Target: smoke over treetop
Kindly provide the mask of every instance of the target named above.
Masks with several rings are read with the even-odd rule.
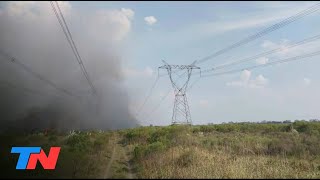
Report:
[[[26,72],[15,64],[9,61],[7,57],[0,55],[0,102],[2,127],[8,126],[7,121],[14,122],[18,119],[20,127],[25,129],[50,127],[59,128],[95,128],[104,129],[133,127],[137,122],[131,115],[128,109],[128,96],[121,83],[123,77],[121,63],[121,47],[123,40],[130,31],[134,13],[131,9],[109,10],[103,10],[88,13],[80,12],[73,8],[69,2],[58,2],[69,27],[78,50],[92,82],[97,90],[98,97],[90,96],[90,87],[81,69],[53,12],[49,2],[5,2],[0,7],[0,50],[9,54],[47,79],[53,82],[58,86],[83,97],[79,99],[66,96],[49,85],[43,82]],[[1,82],[8,82],[17,86],[27,88],[48,94],[56,94],[60,96],[31,94],[22,90],[10,88]]]

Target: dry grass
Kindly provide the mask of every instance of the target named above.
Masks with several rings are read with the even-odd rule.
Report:
[[[137,175],[142,178],[320,178],[320,170],[318,169],[320,160],[319,159],[312,161],[302,159],[282,157],[280,156],[252,155],[236,156],[220,151],[216,151],[216,152],[197,147],[193,148],[174,147],[169,149],[165,152],[154,155],[140,162],[141,168],[141,172]],[[189,158],[192,160],[186,160],[188,164],[187,165],[181,164],[181,156],[185,159]]]
[[[231,125],[207,126],[182,129],[181,127],[168,127],[153,129],[141,129],[131,132],[131,143],[136,146],[137,155],[134,161],[137,177],[142,178],[177,178],[181,179],[188,178],[292,178],[320,178],[320,137],[318,134],[320,129],[318,124],[303,124],[297,127],[300,131],[295,133],[288,131],[287,125],[244,125],[235,124]]]
[[[111,178],[129,178],[133,177],[144,178],[244,178],[320,178],[320,123],[296,122],[292,124],[228,124],[204,126],[191,126],[143,127],[111,132],[80,132],[76,135],[62,134],[53,133],[48,135],[33,133],[25,135],[11,134],[4,134],[0,136],[1,146],[0,150],[1,160],[0,166],[3,171],[0,177],[47,178],[102,178],[107,172]],[[62,148],[57,167],[55,171],[46,171],[40,168],[35,171],[16,171],[15,168],[18,156],[10,154],[11,146],[41,146],[47,151],[50,146],[61,146]],[[110,172],[106,170],[110,161],[111,155],[116,146],[114,160],[110,167]]]

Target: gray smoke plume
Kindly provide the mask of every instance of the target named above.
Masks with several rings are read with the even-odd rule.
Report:
[[[129,111],[127,94],[121,83],[124,78],[121,64],[126,62],[121,59],[121,44],[130,30],[131,23],[134,13],[131,9],[88,11],[78,11],[67,2],[58,2],[61,8],[88,73],[97,91],[98,97],[93,96],[89,85],[79,65],[53,12],[49,2],[1,2],[0,7],[0,53],[0,97],[1,129],[12,127],[30,130],[37,128],[76,129],[108,129],[127,128],[136,126],[137,122]],[[6,53],[27,66],[35,72],[41,74],[44,78],[53,82],[60,88],[65,89],[78,97],[68,96],[33,76],[12,61],[2,53]]]

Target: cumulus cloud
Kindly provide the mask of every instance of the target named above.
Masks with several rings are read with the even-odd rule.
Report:
[[[91,29],[92,36],[96,36],[97,33],[102,34],[112,33],[114,35],[112,36],[106,36],[104,35],[99,38],[105,39],[117,41],[123,40],[131,30],[131,22],[134,16],[134,11],[130,9],[127,9],[123,8],[120,10],[100,10],[94,14],[90,16],[86,17],[87,18],[87,22],[91,22],[90,25],[94,25],[96,27]]]
[[[258,58],[256,61],[257,64],[262,64],[260,65],[265,64],[269,61],[269,59],[265,57],[260,57],[262,58]]]
[[[267,84],[268,80],[262,75],[260,75],[262,74],[258,75],[255,79],[251,81],[250,85],[253,87],[263,87]]]
[[[240,77],[243,82],[247,83],[249,80],[251,76],[251,71],[247,70],[244,70],[241,75]]]
[[[240,76],[240,80],[237,81],[227,82],[227,86],[241,87],[254,88],[262,88],[266,86],[268,82],[268,78],[267,80],[263,75],[259,75],[255,78],[253,79],[252,80],[251,71],[247,70],[243,70]]]
[[[122,8],[121,7],[121,12],[123,12],[128,18],[133,19],[135,13],[134,12],[132,9]]]
[[[157,19],[153,16],[149,16],[144,18],[145,22],[149,25],[152,25],[156,23],[157,21]]]

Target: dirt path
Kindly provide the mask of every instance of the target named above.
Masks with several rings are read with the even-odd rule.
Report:
[[[107,178],[111,178],[111,170],[110,172],[111,168],[111,167],[115,158],[116,154],[116,146],[113,146],[113,151],[110,159],[105,172],[104,176],[105,180]],[[116,144],[115,142],[115,138],[114,136],[111,140],[111,143],[109,144],[114,144],[112,145]]]
[[[128,148],[121,145],[119,142],[122,138],[118,135],[114,135],[113,139],[112,137],[110,143],[113,147],[113,151],[110,159],[107,166],[104,176],[105,179],[110,178],[123,178],[132,179],[136,176],[132,173],[132,168],[129,162],[129,158],[127,154],[131,153],[130,152]]]
[[[115,157],[116,153],[116,147],[114,147],[113,150],[110,160],[106,169],[106,172],[104,176],[105,180],[106,178],[110,178],[110,176],[109,176],[111,173],[110,169]]]
[[[129,159],[126,153],[127,152],[129,151],[122,151],[123,153],[123,155],[125,158],[126,163],[128,167],[128,171],[127,178],[130,179],[134,179],[134,174],[132,172],[132,168],[130,164]]]

